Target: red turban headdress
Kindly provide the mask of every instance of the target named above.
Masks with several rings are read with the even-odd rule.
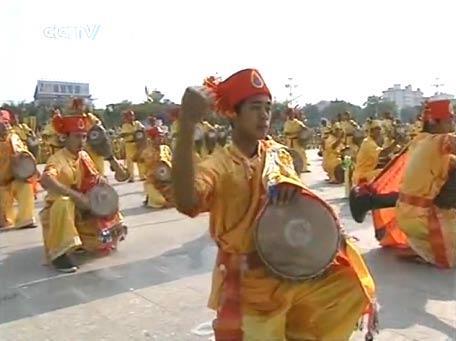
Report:
[[[78,132],[87,132],[90,127],[90,119],[86,115],[68,116],[63,116],[57,113],[52,119],[53,126],[57,133],[62,134],[66,134]]]
[[[158,137],[162,137],[164,135],[164,131],[160,128],[156,126],[149,128],[146,132],[149,137],[153,139]]]
[[[425,102],[423,115],[422,116],[424,122],[431,122],[437,120],[449,120],[453,119],[454,115],[453,106],[451,100],[437,100],[435,101],[429,101]]]
[[[204,86],[213,91],[215,95],[215,110],[221,115],[227,117],[233,117],[235,114],[235,109],[238,104],[251,97],[261,95],[265,95],[271,98],[270,92],[259,72],[255,69],[245,69],[234,74],[222,82],[214,77],[207,78],[204,82]]]

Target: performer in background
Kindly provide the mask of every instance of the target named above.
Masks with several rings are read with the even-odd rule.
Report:
[[[97,116],[87,111],[88,107],[85,98],[72,98],[69,102],[65,114],[68,115],[75,115],[79,116],[82,115],[86,115],[90,122],[89,126],[89,130],[96,125],[103,126],[101,120]],[[92,159],[100,175],[105,176],[105,161],[104,157],[100,155],[88,144],[86,146],[86,150],[89,155]]]
[[[372,180],[381,172],[382,168],[380,161],[383,157],[387,157],[390,153],[396,149],[396,145],[393,140],[389,147],[384,148],[381,143],[382,128],[382,124],[378,121],[375,120],[370,123],[369,135],[363,141],[356,158],[356,162],[353,174],[353,184],[358,185],[363,182],[369,182]]]
[[[134,182],[135,174],[135,163],[134,159],[138,151],[137,146],[135,140],[135,133],[139,131],[144,131],[144,127],[142,123],[135,119],[135,113],[131,110],[130,110],[123,113],[123,122],[120,135],[124,139],[125,145],[126,160],[126,164],[130,177],[129,182]],[[144,178],[144,174],[139,174],[141,180],[145,179]]]
[[[307,128],[303,122],[299,118],[299,111],[296,109],[288,108],[286,112],[287,119],[284,124],[283,131],[286,141],[286,146],[294,150],[301,156],[303,163],[303,167],[302,172],[310,172],[308,169],[308,164],[306,150],[302,143],[300,143],[300,134],[305,130],[307,130]]]
[[[326,172],[328,176],[330,183],[335,184],[341,184],[344,179],[342,170],[342,179],[337,171],[340,170],[342,161],[342,151],[347,148],[344,142],[345,138],[343,129],[339,122],[332,124],[330,135],[325,139],[324,144],[323,160],[322,167]]]
[[[60,141],[58,133],[55,130],[52,124],[52,120],[55,115],[61,114],[61,110],[57,108],[51,111],[48,123],[45,126],[42,132],[43,142],[46,152],[43,158],[47,159],[48,157],[52,155],[57,151],[62,148],[62,142]]]
[[[451,100],[439,100],[426,103],[422,117],[423,121],[423,132],[410,154],[401,186],[396,208],[397,220],[400,228],[406,235],[413,251],[427,262],[443,268],[448,268],[456,266],[456,145],[456,137],[454,133],[454,121],[455,117]],[[442,190],[447,187],[447,191]]]
[[[53,119],[54,130],[65,137],[64,147],[49,158],[41,179],[41,184],[48,192],[45,198],[45,206],[40,214],[43,231],[44,247],[47,260],[60,272],[74,272],[78,269],[70,257],[71,253],[81,248],[87,251],[105,254],[115,249],[118,242],[124,239],[126,232],[126,228],[122,222],[122,218],[118,210],[115,191],[111,188],[110,192],[94,203],[109,208],[109,213],[102,214],[99,209],[95,210],[89,196],[96,186],[106,188],[105,180],[97,170],[91,158],[84,150],[88,130],[91,124],[90,119],[87,115],[67,116],[56,115]],[[110,165],[114,171],[117,180],[126,180],[128,176],[125,170],[115,158],[110,158]]]
[[[165,133],[158,127],[154,126],[147,129],[147,134],[149,138],[148,145],[141,153],[140,158],[140,162],[143,162],[146,168],[146,179],[144,185],[146,196],[145,206],[157,209],[172,206],[171,200],[168,201],[155,187],[154,185],[157,181],[156,177],[159,176],[156,172],[160,172],[160,167],[162,167],[163,171],[170,174],[172,154],[170,147],[164,144]]]
[[[11,112],[2,109],[0,112],[0,203],[2,215],[0,229],[5,228],[35,228],[34,209],[34,202],[33,177],[37,174],[35,157],[29,151],[18,135],[11,130]],[[24,177],[17,173],[17,171],[21,172],[30,167],[30,162],[32,167],[29,176]],[[28,160],[27,165],[22,164],[20,160],[23,156]],[[15,201],[17,202],[17,215],[13,206]]]
[[[285,148],[267,137],[271,115],[271,95],[259,72],[253,69],[246,69],[236,73],[222,82],[206,82],[206,87],[189,87],[182,98],[182,113],[179,117],[179,130],[173,158],[172,179],[176,204],[179,211],[192,217],[209,210],[211,223],[210,232],[218,247],[217,263],[213,273],[213,283],[209,306],[218,312],[214,327],[216,340],[348,340],[360,316],[366,311],[371,312],[374,289],[373,281],[362,259],[349,241],[345,239],[334,263],[324,275],[311,281],[294,282],[275,277],[268,271],[255,250],[254,233],[257,218],[265,204],[269,192],[272,203],[286,205],[292,203],[301,192],[316,197],[301,182],[293,167],[291,158]],[[193,162],[192,142],[195,126],[210,109],[211,101],[214,97],[217,112],[229,118],[232,128],[232,144],[195,166]],[[265,183],[277,179],[277,184],[265,189]],[[370,318],[369,327],[375,327],[374,319]]]

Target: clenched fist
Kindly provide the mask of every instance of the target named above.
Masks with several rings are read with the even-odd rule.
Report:
[[[200,122],[204,115],[210,112],[210,109],[213,102],[214,97],[212,92],[205,87],[201,86],[196,86],[192,87],[189,87],[186,89],[182,99],[181,105],[182,111],[182,118],[196,124],[198,122]]]

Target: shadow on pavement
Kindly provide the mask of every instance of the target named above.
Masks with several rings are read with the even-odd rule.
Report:
[[[0,324],[76,305],[85,303],[138,289],[160,284],[211,271],[215,257],[215,248],[208,235],[204,234],[200,237],[184,244],[180,247],[169,251],[159,256],[130,263],[86,272],[78,272],[74,274],[59,274],[50,268],[41,266],[39,261],[43,258],[42,246],[13,252],[4,256],[0,270]],[[19,283],[27,283],[21,287]]]
[[[421,325],[438,331],[453,339],[456,332],[454,325],[445,322],[440,318],[427,311],[429,300],[454,302],[456,294],[456,285],[455,281],[456,271],[452,270],[441,270],[425,264],[417,264],[398,259],[393,253],[393,250],[379,248],[363,254],[376,281],[380,308],[380,328],[402,329],[409,328],[415,325]],[[454,322],[455,315],[451,314],[445,318]]]

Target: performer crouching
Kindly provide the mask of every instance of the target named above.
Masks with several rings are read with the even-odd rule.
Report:
[[[124,239],[126,232],[126,228],[122,223],[122,217],[118,209],[118,198],[114,189],[105,183],[104,179],[97,170],[93,161],[83,149],[87,138],[87,132],[90,126],[90,120],[87,115],[73,116],[66,116],[56,115],[53,119],[53,126],[58,133],[65,136],[64,147],[49,158],[41,179],[41,184],[48,192],[45,199],[45,207],[40,213],[46,257],[56,269],[62,272],[75,272],[77,268],[69,257],[72,252],[79,249],[105,254],[116,248],[118,242]],[[117,179],[126,179],[128,175],[115,158],[111,158],[110,163]]]

